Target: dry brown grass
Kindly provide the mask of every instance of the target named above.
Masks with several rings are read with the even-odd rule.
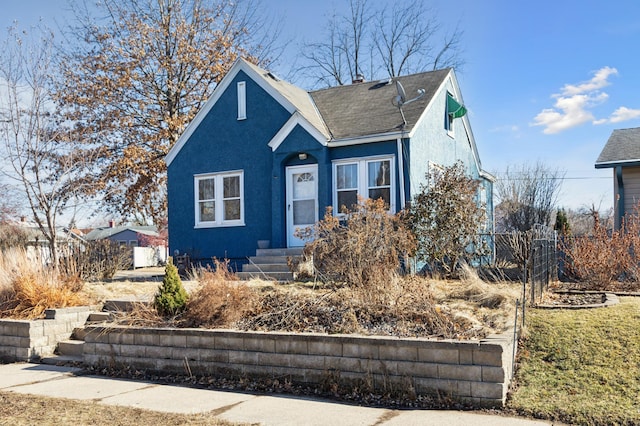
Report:
[[[462,280],[446,281],[413,276],[395,278],[384,285],[378,283],[375,289],[336,287],[319,283],[301,283],[279,284],[270,281],[254,280],[247,282],[239,282],[224,269],[199,273],[200,281],[192,289],[187,311],[180,316],[169,320],[161,318],[149,304],[136,305],[133,313],[119,319],[120,324],[147,326],[162,326],[224,328],[266,331],[308,332],[396,336],[433,337],[466,339],[481,338],[489,334],[503,331],[513,323],[515,302],[520,293],[519,284],[494,283],[488,284],[479,279],[473,270],[466,271]]]
[[[82,289],[82,282],[70,277],[61,276],[58,272],[43,265],[39,259],[30,259],[24,250],[12,249],[2,253],[0,257],[0,316],[9,316],[15,318],[26,318],[30,319],[42,317],[45,309],[56,308],[61,308],[86,304],[87,300],[78,292]]]
[[[215,269],[203,271],[200,275],[200,285],[192,294],[187,304],[187,309],[183,318],[184,325],[191,327],[215,327],[232,326],[239,320],[253,311],[257,301],[257,294],[244,282],[239,281],[230,271],[227,262],[220,262],[215,260]]]
[[[103,405],[95,402],[85,401],[78,401],[4,392],[0,392],[0,425],[77,425],[75,426],[101,424],[114,426],[134,424],[140,426],[173,425],[198,425],[229,426],[241,423],[232,423],[216,418],[210,413],[188,415],[158,412],[135,408]]]
[[[434,297],[439,305],[449,310],[458,318],[464,318],[472,324],[474,329],[483,330],[480,334],[485,334],[502,331],[512,325],[515,316],[516,302],[521,293],[521,285],[517,283],[505,282],[487,283],[480,279],[477,274],[471,267],[464,266],[460,280],[432,280],[432,289]]]
[[[285,286],[261,285],[259,293],[259,302],[252,315],[244,318],[237,323],[240,328],[247,330],[305,332],[456,338],[480,338],[492,333],[502,331],[513,322],[515,299],[519,293],[517,286],[489,284],[484,283],[476,277],[474,281],[438,281],[421,277],[397,277],[386,286],[378,286],[373,293],[363,289],[315,287],[298,283]]]

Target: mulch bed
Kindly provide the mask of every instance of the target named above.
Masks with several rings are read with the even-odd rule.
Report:
[[[600,304],[604,303],[606,299],[605,293],[578,293],[572,292],[570,293],[551,293],[546,295],[543,302],[545,305],[562,306],[576,306]]]

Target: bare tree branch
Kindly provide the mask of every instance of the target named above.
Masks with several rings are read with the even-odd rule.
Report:
[[[350,0],[350,11],[348,16],[334,15],[329,19],[325,41],[305,43],[300,56],[307,62],[298,70],[319,85],[329,86],[347,84],[366,70],[370,70],[369,79],[380,78],[376,73],[384,73],[386,77],[391,77],[440,68],[453,67],[460,69],[464,63],[461,57],[461,42],[463,34],[457,27],[451,34],[444,34],[442,45],[435,40],[442,32],[441,26],[433,10],[425,5],[424,0],[405,0],[377,10],[371,9],[367,0]]]
[[[497,229],[501,232],[520,231],[524,232],[532,229],[534,225],[539,224],[549,226],[557,203],[560,189],[565,172],[547,167],[541,161],[533,165],[524,164],[514,167],[507,167],[503,177],[498,180],[496,186],[496,195],[497,199],[496,214]]]

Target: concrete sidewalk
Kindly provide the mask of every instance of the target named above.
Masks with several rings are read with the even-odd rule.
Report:
[[[270,396],[209,390],[157,384],[142,381],[124,380],[100,376],[74,375],[82,369],[41,364],[19,363],[0,365],[0,391],[81,400],[92,400],[100,404],[126,406],[156,411],[188,414],[209,412],[217,417],[234,422],[244,422],[267,425],[372,425],[398,426],[415,425],[442,425],[452,426],[463,425],[547,425],[552,423],[531,420],[457,411],[417,410],[399,410],[363,407],[322,400],[288,396]]]

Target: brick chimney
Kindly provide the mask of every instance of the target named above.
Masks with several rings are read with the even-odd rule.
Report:
[[[365,78],[363,74],[359,73],[358,73],[354,79],[352,80],[352,84],[357,84],[365,82]]]

